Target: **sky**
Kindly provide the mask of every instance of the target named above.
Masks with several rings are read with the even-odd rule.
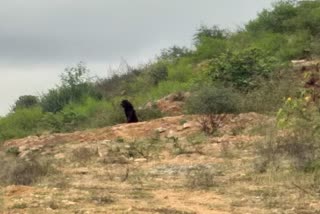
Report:
[[[213,26],[217,25],[223,28],[236,29],[243,26],[250,20],[255,18],[259,12],[266,8],[270,8],[274,0],[53,0],[0,0],[0,116],[7,114],[14,102],[22,95],[34,95],[39,96],[59,83],[59,77],[66,67],[73,66],[81,61],[85,62],[92,75],[103,77],[110,75],[110,68],[118,65],[124,60],[130,65],[134,66],[145,63],[154,58],[163,49],[176,45],[191,48],[193,35],[201,25]]]

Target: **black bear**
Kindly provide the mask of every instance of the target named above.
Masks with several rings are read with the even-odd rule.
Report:
[[[122,100],[121,105],[124,109],[124,110],[127,120],[128,123],[133,123],[138,122],[138,117],[137,119],[136,113],[132,104],[127,100]]]

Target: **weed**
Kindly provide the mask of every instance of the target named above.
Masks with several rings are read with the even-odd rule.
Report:
[[[74,161],[75,161],[79,162],[83,164],[89,161],[94,157],[97,156],[97,150],[89,148],[84,147],[80,147],[73,150],[71,154],[72,155],[71,159]]]
[[[146,140],[135,141],[132,143],[130,143],[130,145],[128,149],[128,156],[130,157],[137,158],[142,157],[148,159],[148,160],[152,158],[157,158],[161,149],[162,149],[163,145],[159,143],[155,143],[153,139],[144,139]]]
[[[226,114],[209,114],[205,115],[202,115],[198,120],[199,125],[200,123],[201,130],[205,133],[209,135],[217,134],[218,130],[218,128],[222,126],[226,116]]]
[[[189,170],[186,175],[186,186],[193,189],[208,189],[216,185],[214,179],[215,174],[214,173],[211,169],[204,167],[197,167],[197,168]]]
[[[6,154],[11,154],[15,156],[18,156],[20,153],[19,148],[14,146],[15,147],[11,147],[7,149],[6,150]]]
[[[57,202],[58,201],[52,200],[49,202],[48,203],[48,207],[49,207],[53,210],[55,210],[59,209],[60,206],[59,205]]]
[[[0,180],[5,184],[26,185],[30,185],[38,181],[42,177],[54,172],[54,170],[50,165],[48,160],[40,160],[33,159],[28,161],[23,159],[18,158],[14,158],[2,157],[1,161]]]
[[[131,198],[134,199],[149,199],[153,198],[153,195],[151,193],[141,190],[143,189],[138,188],[134,188],[130,193]]]
[[[124,143],[125,141],[123,138],[119,137],[118,137],[114,140],[118,143]]]
[[[15,204],[10,208],[15,209],[24,209],[28,207],[26,203],[16,203],[18,204]]]
[[[110,196],[111,195],[105,194],[98,194],[94,193],[91,197],[90,200],[96,204],[99,205],[104,205],[111,204],[115,202],[115,199]]]
[[[234,156],[234,154],[230,148],[230,146],[231,146],[229,142],[222,142],[220,145],[220,153],[221,157],[229,158],[233,158]]]

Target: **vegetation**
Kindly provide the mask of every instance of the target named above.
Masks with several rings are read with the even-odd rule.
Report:
[[[146,120],[163,116],[159,110],[142,108],[146,103],[160,98],[170,93],[190,90],[195,91],[187,102],[187,109],[189,113],[194,113],[208,115],[254,111],[263,113],[274,114],[278,111],[278,129],[284,128],[289,131],[288,139],[282,139],[275,138],[276,147],[272,146],[278,152],[272,151],[273,155],[283,154],[292,155],[303,159],[303,168],[316,168],[320,154],[318,150],[318,125],[319,119],[317,102],[306,101],[315,98],[315,92],[303,88],[303,76],[290,69],[290,59],[307,59],[319,57],[320,37],[320,1],[292,1],[288,0],[275,3],[272,9],[262,11],[256,19],[252,20],[241,29],[234,32],[215,26],[201,26],[194,34],[194,49],[188,49],[184,47],[173,46],[163,50],[154,62],[134,68],[124,63],[115,71],[111,77],[96,80],[90,76],[90,72],[83,62],[66,69],[61,76],[61,81],[59,85],[38,97],[30,95],[21,96],[14,104],[11,112],[4,117],[0,118],[0,141],[46,132],[63,132],[89,128],[100,127],[124,122],[125,118],[119,105],[122,98],[129,98],[134,105],[141,120]],[[212,117],[206,124],[203,129],[215,130],[223,118]],[[306,151],[309,155],[296,154],[293,150]]]

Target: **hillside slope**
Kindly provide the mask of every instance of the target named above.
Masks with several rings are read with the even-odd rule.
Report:
[[[320,208],[319,201],[293,186],[280,187],[275,179],[272,183],[267,175],[254,175],[252,166],[254,157],[255,144],[259,143],[263,138],[259,133],[260,125],[273,121],[268,117],[254,113],[226,116],[216,136],[207,136],[202,133],[198,122],[201,116],[187,116],[183,115],[163,118],[155,120],[133,124],[120,124],[116,126],[71,133],[36,136],[7,141],[3,149],[18,147],[20,151],[19,156],[24,159],[47,161],[55,169],[31,186],[13,185],[2,187],[0,192],[2,213],[164,213],[279,213],[301,213],[300,210],[313,211]]]
[[[225,159],[224,155],[229,156],[226,147],[240,147],[246,147],[262,137],[245,134],[251,129],[268,118],[254,113],[236,115],[228,115],[223,125],[220,129],[221,135],[214,137],[208,137],[202,134],[198,122],[199,116],[179,116],[167,117],[155,120],[133,124],[121,124],[111,127],[72,133],[32,136],[22,139],[11,140],[6,142],[4,148],[18,147],[20,152],[20,158],[29,159],[35,157],[50,160],[56,171],[40,180],[37,184],[30,186],[12,185],[2,188],[2,208],[5,213],[150,213],[228,213],[233,211],[232,204],[233,198],[218,191],[222,186],[216,186],[218,181],[224,186],[228,180],[240,176],[245,176],[244,172],[227,167],[226,163],[239,166],[240,162],[248,158],[246,149],[241,151],[247,157],[237,158],[231,156]],[[247,212],[252,207],[245,205],[242,210]],[[194,172],[210,177],[197,177]],[[213,180],[200,181],[208,178]]]

